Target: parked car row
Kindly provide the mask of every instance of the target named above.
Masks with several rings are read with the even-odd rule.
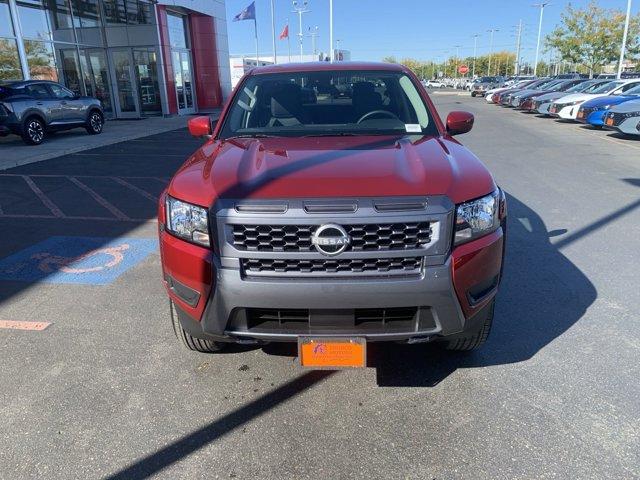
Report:
[[[600,78],[593,79],[575,78],[570,79],[554,77],[521,80],[510,86],[504,86],[488,90],[483,94],[487,102],[531,113],[537,113],[543,116],[588,124],[595,128],[607,128],[616,130],[625,134],[640,136],[640,78],[624,78],[620,79]]]
[[[57,131],[66,130],[80,127],[85,128],[88,133],[93,135],[102,133],[105,119],[101,103],[97,98],[78,96],[64,86],[52,81],[30,80],[27,81],[0,82],[0,136],[6,136],[12,134],[21,136],[24,142],[30,145],[38,145],[43,142],[47,134]]]

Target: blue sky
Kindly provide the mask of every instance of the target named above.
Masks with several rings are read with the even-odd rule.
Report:
[[[398,59],[408,57],[425,60],[443,58],[447,50],[451,56],[455,54],[454,45],[461,45],[460,54],[471,56],[473,52],[473,33],[479,33],[478,54],[488,53],[490,35],[486,29],[495,28],[500,30],[494,34],[494,50],[508,49],[515,50],[515,32],[519,19],[523,19],[524,29],[522,54],[525,60],[532,60],[535,54],[539,9],[530,6],[540,0],[466,0],[460,1],[444,0],[334,0],[334,38],[341,40],[340,47],[352,51],[352,60],[368,60],[377,61],[388,55],[395,55]],[[255,51],[252,21],[232,22],[233,17],[248,5],[252,0],[226,0],[230,54],[251,54]],[[309,0],[309,13],[303,14],[303,31],[307,34],[307,28],[318,26],[318,50],[327,51],[329,40],[328,0]],[[272,54],[270,0],[256,0],[256,9],[260,54]],[[297,51],[298,15],[293,13],[291,0],[275,0],[276,36],[280,33],[289,18],[292,53]],[[569,0],[553,0],[551,5],[545,8],[542,35],[552,30]],[[626,10],[627,0],[599,0],[600,6]],[[287,42],[276,40],[279,55],[287,52]],[[305,35],[304,42],[305,53],[311,53],[311,39]],[[640,12],[640,0],[632,0],[632,13]],[[577,7],[585,6],[589,0],[572,0],[572,4]],[[470,9],[470,4],[482,5],[481,9]]]

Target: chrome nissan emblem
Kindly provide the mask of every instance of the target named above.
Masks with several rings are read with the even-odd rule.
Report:
[[[348,246],[351,240],[345,229],[342,226],[334,224],[326,224],[320,226],[313,234],[311,238],[311,243],[314,245],[318,252],[328,256],[333,256],[342,253]]]

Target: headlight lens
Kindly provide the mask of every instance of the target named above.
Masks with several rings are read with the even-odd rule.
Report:
[[[181,201],[171,197],[167,196],[166,205],[166,213],[167,219],[166,229],[174,235],[183,239],[208,247],[210,246],[207,209]]]
[[[454,244],[457,245],[471,240],[487,234],[498,228],[500,224],[499,214],[501,197],[500,190],[496,191],[486,196],[472,201],[459,204],[456,209]]]

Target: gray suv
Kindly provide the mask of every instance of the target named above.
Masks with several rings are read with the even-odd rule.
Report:
[[[42,143],[47,132],[65,130],[80,127],[84,127],[89,134],[98,134],[102,132],[104,121],[104,114],[100,100],[95,98],[78,96],[60,84],[50,81],[31,80],[0,83],[0,136],[11,134],[21,135],[25,143],[32,145],[37,145]]]

